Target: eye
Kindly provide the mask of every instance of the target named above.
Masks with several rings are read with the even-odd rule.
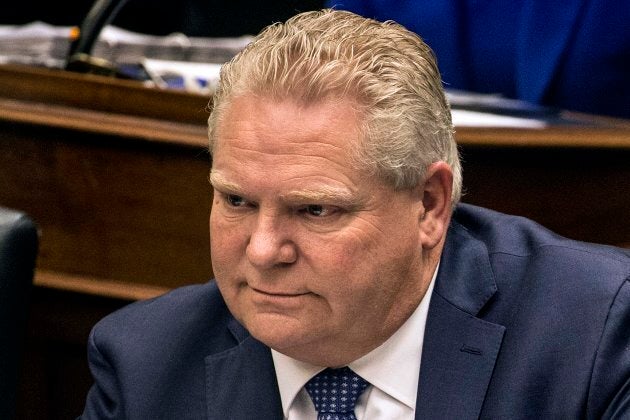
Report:
[[[234,207],[241,207],[247,204],[246,200],[242,197],[237,195],[231,194],[227,194],[226,196],[226,200],[229,204],[230,205]]]
[[[310,216],[317,217],[325,217],[331,215],[334,211],[333,207],[314,204],[308,205],[303,208],[302,211]]]

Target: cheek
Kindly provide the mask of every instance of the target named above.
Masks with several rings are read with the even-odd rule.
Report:
[[[369,264],[374,257],[378,257],[381,238],[371,234],[363,229],[349,229],[339,233],[333,237],[320,241],[319,247],[323,250],[332,268],[334,268],[348,273],[358,269],[359,270]]]
[[[380,230],[358,229],[348,231],[315,242],[312,235],[308,238],[309,244],[307,253],[311,259],[311,266],[314,270],[318,280],[315,286],[323,291],[326,287],[330,297],[340,301],[346,299],[351,295],[367,297],[370,293],[387,293],[390,287],[387,285],[388,279],[407,275],[405,268],[416,267],[416,260],[420,258],[419,237],[411,226],[393,231],[391,235],[379,235]]]
[[[244,247],[243,243],[246,243],[242,237],[243,229],[237,224],[230,223],[213,213],[210,218],[210,248],[212,264],[215,276],[218,277],[223,273],[235,268],[244,252]]]
[[[362,290],[368,285],[375,276],[375,267],[372,263],[372,259],[374,248],[369,241],[346,232],[333,237],[317,238],[312,235],[308,237],[307,244],[302,253],[313,276],[312,289],[329,299],[331,304],[362,294]]]
[[[237,268],[239,263],[239,245],[235,239],[233,232],[237,230],[223,219],[211,215],[210,220],[210,249],[213,274],[222,295],[233,314],[238,317],[241,314],[239,294],[239,277]]]
[[[367,254],[367,249],[358,238],[351,234],[345,233],[337,233],[333,235],[328,235],[320,236],[306,231],[300,238],[300,248],[304,257],[308,260],[311,267],[332,272],[345,272],[363,255]]]
[[[221,251],[225,249],[224,245],[228,245],[230,241],[225,241],[226,233],[224,228],[214,213],[211,213],[209,227],[210,228],[209,232],[210,238],[211,256],[214,264],[216,258],[218,261]]]

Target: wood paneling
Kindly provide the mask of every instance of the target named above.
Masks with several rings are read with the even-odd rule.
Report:
[[[181,144],[145,141],[134,138],[100,134],[70,129],[0,121],[1,142],[0,201],[3,205],[27,211],[38,223],[42,232],[38,268],[137,283],[152,284],[169,287],[207,280],[211,274],[207,222],[210,205],[211,188],[208,183],[209,157],[204,148]]]

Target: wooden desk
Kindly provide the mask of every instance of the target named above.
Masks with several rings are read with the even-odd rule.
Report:
[[[209,158],[206,148],[207,97],[150,89],[137,83],[55,71],[0,65],[0,205],[26,210],[38,223],[42,232],[24,383],[21,392],[20,411],[24,417],[63,418],[78,414],[90,380],[84,361],[85,342],[91,325],[106,313],[129,302],[160,294],[173,287],[206,280],[211,277],[207,224],[212,192],[207,182]],[[543,129],[456,128],[464,165],[465,201],[511,213],[527,216],[568,237],[630,247],[630,164],[630,123],[572,114],[572,122]],[[60,379],[61,372],[77,372],[73,380]]]

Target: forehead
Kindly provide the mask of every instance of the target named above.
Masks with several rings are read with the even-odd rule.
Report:
[[[291,155],[297,160],[330,159],[348,166],[360,142],[359,115],[354,102],[349,99],[322,100],[317,102],[306,104],[290,99],[275,100],[252,95],[235,98],[225,110],[217,126],[216,139],[213,150],[213,168],[227,157],[256,161],[263,163],[281,163],[282,158]]]
[[[217,147],[230,141],[232,146],[256,139],[263,141],[265,146],[285,148],[295,143],[301,143],[301,147],[308,147],[310,143],[315,143],[323,141],[334,142],[340,147],[355,147],[358,141],[360,116],[356,102],[350,99],[325,99],[310,103],[304,103],[290,98],[275,100],[253,95],[245,95],[233,99],[226,108],[217,126],[216,134]],[[233,138],[237,130],[240,138]]]

